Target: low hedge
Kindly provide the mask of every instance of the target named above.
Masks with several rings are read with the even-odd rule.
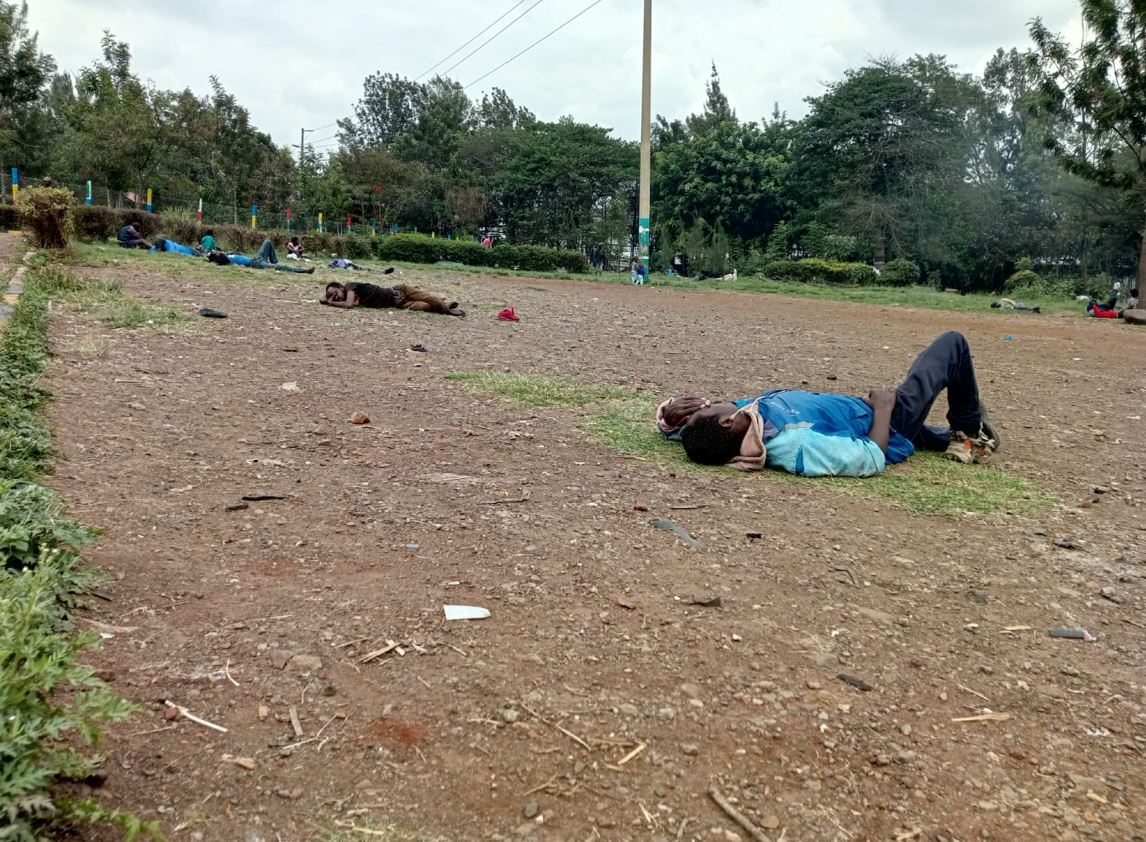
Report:
[[[429,264],[446,261],[475,266],[542,272],[559,271],[582,273],[588,269],[588,260],[581,252],[536,246],[499,244],[487,249],[476,242],[411,234],[375,236],[339,235],[321,232],[258,231],[242,225],[201,225],[195,221],[152,214],[132,209],[117,209],[95,206],[81,206],[75,209],[75,227],[79,238],[88,241],[106,240],[115,236],[123,225],[133,223],[147,239],[159,234],[185,245],[198,245],[204,231],[212,230],[221,249],[243,252],[256,252],[266,238],[270,238],[278,249],[284,249],[289,236],[299,236],[304,249],[313,257],[320,258],[335,255],[349,258]]]
[[[9,204],[0,204],[0,230],[5,231],[12,230],[16,230],[20,228],[20,214],[18,209],[15,205]]]
[[[771,262],[764,267],[764,274],[770,278],[807,283],[848,286],[871,285],[878,283],[880,278],[871,266],[861,263],[847,263],[815,258],[807,258],[800,260],[788,260]]]
[[[159,215],[135,209],[80,205],[73,209],[74,228],[77,236],[83,241],[101,241],[113,238],[124,225],[133,224],[145,238],[149,238],[159,233],[164,226]]]
[[[921,267],[913,261],[901,258],[888,262],[879,275],[878,282],[883,285],[894,286],[908,286],[918,284],[921,278]]]

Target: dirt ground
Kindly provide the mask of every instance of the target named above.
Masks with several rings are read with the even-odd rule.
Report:
[[[108,637],[90,660],[143,714],[107,731],[105,799],[160,819],[173,839],[284,842],[329,838],[709,840],[748,838],[707,796],[714,785],[773,840],[1126,840],[1146,838],[1146,476],[1144,464],[1146,330],[1088,320],[825,304],[762,295],[700,294],[570,281],[480,277],[409,271],[402,277],[460,298],[471,312],[465,320],[389,311],[338,312],[312,304],[326,278],[250,272],[243,284],[155,269],[152,263],[75,270],[86,277],[116,278],[139,299],[229,311],[229,320],[192,322],[183,332],[109,330],[86,314],[55,307],[51,412],[61,455],[53,482],[80,518],[106,530],[90,559],[110,574],[105,596],[82,613]],[[998,461],[1062,501],[1032,516],[928,517],[822,485],[720,471],[683,473],[619,454],[589,439],[581,409],[528,410],[503,399],[475,396],[442,375],[456,371],[523,371],[666,394],[747,395],[777,384],[857,393],[898,380],[915,354],[942,329],[967,333],[993,417],[1007,437]],[[493,616],[480,622],[443,622],[443,603],[484,605]],[[697,550],[648,525],[651,517],[670,516],[701,540]],[[1049,638],[1051,626],[1086,626],[1098,642]],[[164,715],[164,698],[227,731]],[[493,313],[512,303],[522,322],[498,323]],[[232,510],[242,495],[285,496]],[[719,595],[719,607],[689,604]]]

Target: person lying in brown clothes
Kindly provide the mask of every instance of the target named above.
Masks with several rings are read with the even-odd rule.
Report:
[[[346,309],[357,307],[374,308],[395,308],[462,317],[466,315],[457,302],[448,302],[441,296],[423,291],[419,287],[403,283],[392,286],[381,286],[364,282],[337,283],[333,281],[325,287],[324,297],[320,300],[320,304]]]

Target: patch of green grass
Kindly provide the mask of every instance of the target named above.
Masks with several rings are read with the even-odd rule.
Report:
[[[1009,313],[1015,316],[1015,311],[994,310],[989,305],[1000,296],[983,293],[953,294],[922,286],[895,287],[873,286],[853,287],[774,280],[745,275],[732,282],[713,279],[699,281],[655,275],[650,281],[651,286],[698,292],[743,292],[773,294],[809,299],[851,302],[882,306],[896,306],[987,313]],[[1063,312],[1084,313],[1078,302],[1068,299],[1024,295],[1021,300],[1042,308],[1043,315]],[[579,276],[598,283],[629,284],[629,273],[604,273]],[[1038,321],[1039,314],[1019,313],[1023,317]]]
[[[493,395],[506,398],[525,407],[583,407],[594,403],[631,398],[634,393],[629,390],[608,386],[592,386],[553,376],[507,372],[454,372],[446,375],[446,379],[460,383],[471,393]]]
[[[39,282],[46,293],[53,299],[94,315],[112,328],[128,328],[151,327],[157,329],[169,328],[189,320],[190,316],[175,308],[143,302],[125,293],[117,281],[94,281],[85,282],[72,275],[62,266],[55,265],[43,268],[40,272]]]
[[[877,495],[897,503],[912,513],[958,517],[968,514],[986,515],[1004,512],[1029,515],[1055,502],[1055,497],[1019,476],[995,467],[964,465],[944,458],[939,453],[923,452],[914,455],[904,463],[889,466],[879,476],[866,480],[843,478],[827,478],[816,480],[846,493],[867,496]]]
[[[621,402],[612,402],[603,406],[587,423],[587,428],[593,440],[609,447],[624,455],[631,456],[679,471],[699,471],[705,469],[689,460],[678,442],[669,441],[655,428],[654,423],[658,400],[639,398]]]

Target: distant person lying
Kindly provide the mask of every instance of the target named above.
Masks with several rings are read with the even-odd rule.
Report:
[[[991,303],[991,307],[997,309],[1004,309],[1020,311],[1026,311],[1036,313],[1040,313],[1041,311],[1039,306],[1029,304],[1021,301],[1017,301],[1007,298],[1002,298]]]
[[[163,252],[176,253],[191,256],[203,257],[205,253],[202,249],[195,247],[189,247],[163,237],[158,237],[150,249],[151,252]]]
[[[232,264],[255,269],[271,269],[282,271],[298,273],[313,274],[315,270],[313,266],[305,268],[286,265],[278,262],[277,254],[272,242],[269,238],[264,241],[258,254],[254,258],[236,253],[224,253],[220,251],[213,251],[207,255],[207,260],[220,265],[227,265]]]
[[[385,287],[369,283],[343,283],[332,282],[326,286],[324,296],[320,301],[321,304],[346,309],[357,307],[372,308],[397,308],[462,317],[466,315],[457,302],[448,302],[440,296],[426,292],[415,286],[406,284]]]
[[[1001,442],[998,434],[989,421],[979,396],[969,345],[962,333],[948,332],[941,335],[915,359],[904,381],[896,389],[875,388],[865,397],[782,389],[734,402],[714,403],[699,397],[675,397],[660,405],[655,423],[666,437],[681,441],[691,461],[709,465],[728,465],[743,470],[757,470],[767,465],[799,475],[869,477],[880,473],[888,463],[902,462],[919,448],[944,452],[946,457],[962,463],[986,463]],[[924,423],[937,396],[947,390],[949,428],[931,427]]]

